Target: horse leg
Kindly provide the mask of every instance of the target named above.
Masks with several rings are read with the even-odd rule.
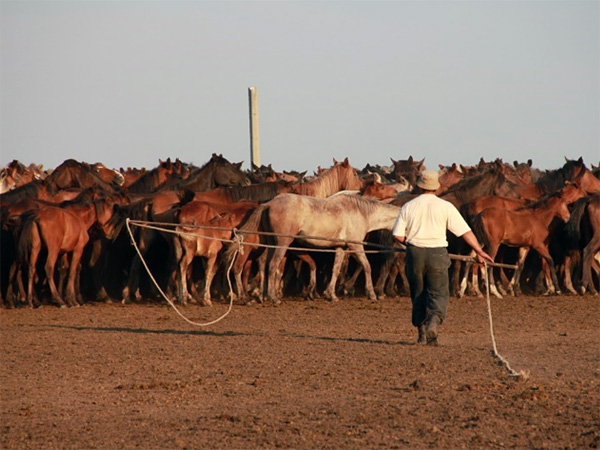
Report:
[[[516,297],[521,294],[520,284],[520,280],[521,276],[525,263],[526,258],[529,252],[529,247],[520,247],[518,250],[518,254],[517,267],[509,284],[509,290],[511,294]]]
[[[79,306],[77,299],[79,290],[78,279],[78,273],[80,270],[80,264],[85,245],[87,242],[87,238],[84,243],[74,249],[72,253],[70,266],[69,266],[67,286],[66,301],[72,306]]]
[[[563,265],[563,276],[565,288],[568,291],[572,294],[577,294],[577,293],[573,285],[572,278],[572,267],[575,254],[573,250],[569,250],[565,256],[565,259]]]
[[[357,265],[352,276],[344,282],[343,287],[343,292],[346,296],[348,294],[353,295],[355,292],[355,285],[359,275],[364,271],[361,265]],[[349,258],[348,254],[346,254],[343,262],[342,260],[342,267],[345,260],[347,264],[349,262]]]
[[[207,259],[205,279],[205,285],[202,306],[212,306],[211,297],[211,287],[213,279],[216,273],[218,267],[216,263],[218,251],[214,251],[209,255]]]
[[[188,290],[188,281],[191,277],[191,265],[194,258],[193,250],[186,245],[186,241],[182,241],[182,251],[178,266],[177,282],[178,286],[177,293],[178,291],[178,299],[181,304],[186,305],[188,301],[192,301],[193,300]]]
[[[324,297],[334,302],[339,301],[339,300],[335,292],[335,289],[337,281],[345,255],[343,248],[337,248],[335,254],[331,277],[327,287],[324,293]]]
[[[316,264],[314,260],[310,255],[306,254],[297,254],[298,258],[309,266],[310,274],[309,284],[306,290],[306,297],[311,300],[315,298],[316,294],[316,274],[317,268]]]
[[[582,295],[588,288],[592,295],[598,295],[592,277],[592,261],[596,253],[600,247],[600,233],[597,233],[584,248],[582,258],[583,258],[582,269]]]
[[[128,302],[133,294],[137,301],[141,301],[141,295],[139,291],[139,286],[142,263],[138,252],[135,253],[131,263],[128,282],[122,291],[122,303],[124,304]],[[152,241],[154,240],[155,231],[147,228],[141,228],[138,243],[138,248],[142,258],[144,257],[148,250]]]
[[[28,264],[27,296],[27,301],[30,307],[33,308],[40,305],[35,297],[35,293],[33,287],[36,276],[36,267],[39,255],[41,251],[41,242],[38,226],[34,223],[31,228],[31,246],[29,250],[29,261],[21,261],[21,264]]]
[[[266,295],[265,291],[266,289],[267,266],[267,262],[268,252],[264,250],[257,259],[258,265],[258,274],[257,272],[258,280],[258,294],[257,296],[260,303],[263,303]]]
[[[367,296],[370,300],[377,300],[377,296],[374,290],[372,278],[372,272],[370,264],[362,246],[363,245],[349,245],[350,250],[354,250],[354,255],[362,267],[364,273],[365,279],[365,288]]]
[[[287,249],[294,239],[292,238],[278,236],[277,241],[277,246],[272,253],[271,259],[269,262],[269,267],[267,285],[267,297],[275,304],[281,303],[280,288],[282,277],[282,271],[281,264],[287,250]]]
[[[50,289],[52,300],[59,304],[60,308],[66,308],[67,306],[58,292],[54,279],[54,271],[56,263],[58,256],[58,251],[54,249],[48,249],[48,253],[47,258],[45,265],[45,272],[47,280],[48,285]]]
[[[385,262],[381,270],[375,285],[375,291],[379,298],[383,298],[386,296],[397,296],[398,292],[396,288],[396,282],[400,270],[399,263],[397,259],[401,254],[395,254]]]
[[[544,279],[544,283],[545,291],[541,294],[544,296],[551,295],[556,293],[556,286],[552,279],[552,276],[547,262],[543,257],[541,261],[542,267],[542,271]]]

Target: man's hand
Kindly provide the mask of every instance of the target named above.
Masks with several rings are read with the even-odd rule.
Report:
[[[476,249],[477,258],[480,263],[488,262],[489,263],[494,263],[494,260],[491,256],[481,249],[478,252]]]

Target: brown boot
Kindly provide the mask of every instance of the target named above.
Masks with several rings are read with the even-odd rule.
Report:
[[[426,341],[426,331],[425,324],[423,324],[418,327],[418,338],[417,343],[422,344],[424,344]]]
[[[440,317],[436,315],[432,315],[429,320],[426,327],[426,337],[427,345],[431,345],[436,346],[438,345],[438,339],[437,341],[438,333],[438,326],[440,323]]]

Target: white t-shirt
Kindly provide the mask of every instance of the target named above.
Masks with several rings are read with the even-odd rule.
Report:
[[[448,230],[458,237],[471,230],[462,216],[453,204],[432,194],[422,194],[404,205],[401,209],[392,231],[393,235],[401,237],[406,236],[406,242],[414,246],[428,248],[447,247],[446,231]]]

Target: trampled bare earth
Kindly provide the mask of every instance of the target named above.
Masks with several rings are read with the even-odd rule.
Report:
[[[1,310],[1,447],[8,449],[245,449],[268,448],[315,449],[414,448],[453,449],[463,448],[572,449],[597,448],[600,444],[600,299],[594,296],[493,298],[492,307],[497,348],[516,371],[529,371],[529,378],[514,378],[494,359],[485,299],[451,299],[448,321],[442,324],[439,348],[416,345],[415,331],[410,325],[410,300],[404,297],[379,300],[345,299],[337,303],[288,299],[280,306],[235,306],[226,319],[204,329],[187,324],[170,307],[151,303],[138,305],[96,304],[70,309],[49,308]],[[203,321],[222,315],[228,305],[218,302],[213,308],[185,307],[181,311],[191,319]]]

